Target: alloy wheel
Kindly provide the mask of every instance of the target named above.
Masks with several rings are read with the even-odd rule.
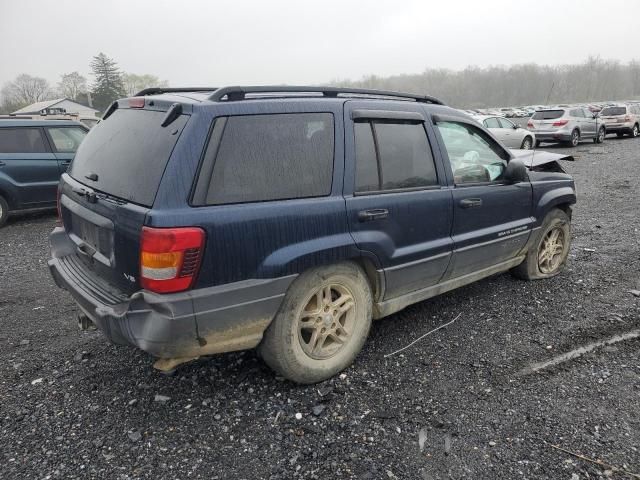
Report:
[[[310,357],[318,360],[329,358],[337,354],[351,338],[355,321],[355,311],[356,307],[353,294],[343,285],[334,283],[324,286],[315,292],[308,300],[298,319],[298,338],[303,351]]]
[[[574,131],[572,134],[571,142],[572,146],[576,147],[579,143],[579,135],[578,131]]]
[[[530,138],[525,138],[522,144],[521,149],[528,150],[532,148],[532,142]]]
[[[538,252],[538,267],[541,273],[546,274],[552,274],[559,268],[562,263],[565,244],[565,234],[561,226],[556,226],[556,227],[548,231],[540,245]]]
[[[633,128],[632,136],[634,137],[638,137],[640,135],[640,131],[637,124]]]

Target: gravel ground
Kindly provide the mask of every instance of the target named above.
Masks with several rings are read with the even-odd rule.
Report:
[[[556,278],[530,284],[502,274],[420,304],[374,324],[369,341],[354,365],[339,377],[316,386],[299,387],[275,377],[252,352],[222,355],[182,367],[171,377],[154,372],[149,356],[133,349],[107,344],[99,332],[80,332],[75,325],[76,309],[68,294],[56,288],[47,271],[47,237],[56,219],[50,214],[16,218],[0,231],[0,479],[88,478],[123,479],[137,478],[280,479],[300,478],[423,479],[449,478],[492,479],[542,478],[571,480],[611,476],[625,479],[625,473],[584,461],[550,445],[554,445],[640,475],[640,339],[604,346],[581,357],[535,373],[525,374],[527,367],[589,343],[640,328],[640,301],[629,290],[640,289],[640,191],[636,174],[640,160],[640,140],[609,138],[603,146],[585,143],[573,151],[578,160],[567,167],[577,180],[579,201],[574,213],[574,241],[567,270]],[[458,320],[394,357],[383,357],[458,315]]]

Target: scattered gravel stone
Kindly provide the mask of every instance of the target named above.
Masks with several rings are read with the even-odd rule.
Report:
[[[319,416],[323,413],[326,408],[326,405],[322,404],[318,404],[318,405],[313,406],[312,411],[315,416]]]
[[[142,434],[139,431],[135,430],[137,431],[132,431],[128,433],[128,436],[131,441],[136,442],[140,440],[142,438]]]
[[[153,401],[163,403],[170,401],[170,397],[164,395],[158,394],[156,394]]]

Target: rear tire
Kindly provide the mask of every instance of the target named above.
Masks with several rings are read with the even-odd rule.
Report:
[[[640,128],[638,124],[635,124],[632,130],[631,135],[633,138],[637,138],[640,134]]]
[[[597,135],[594,139],[594,143],[599,144],[603,143],[606,136],[606,132],[605,128],[600,128],[598,131]]]
[[[6,200],[1,196],[0,197],[0,227],[4,226],[9,216],[9,206]]]
[[[566,264],[571,242],[571,229],[569,216],[563,211],[559,209],[553,209],[547,215],[540,229],[537,233],[537,237],[528,251],[524,262],[511,270],[512,274],[518,278],[526,280],[535,280],[552,277],[560,273]]]
[[[265,362],[275,371],[291,381],[302,384],[316,383],[332,377],[349,366],[362,348],[369,332],[372,315],[372,293],[365,274],[357,264],[349,262],[342,264],[311,269],[298,277],[290,287],[275,318],[268,328],[258,349]]]
[[[572,147],[576,147],[579,145],[580,139],[580,133],[577,129],[572,132],[570,142],[569,140],[568,145]]]

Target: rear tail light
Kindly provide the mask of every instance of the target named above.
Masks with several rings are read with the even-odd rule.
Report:
[[[144,108],[145,104],[145,98],[143,97],[133,97],[128,100],[129,106],[131,108]]]
[[[204,243],[205,233],[201,228],[194,227],[178,228],[157,228],[143,227],[142,233],[140,255],[140,275],[142,288],[159,293],[172,293],[186,290],[192,287],[199,271]]]
[[[553,123],[554,128],[555,127],[558,127],[566,125],[568,122],[569,121],[565,119],[563,120],[559,120]]]
[[[532,121],[528,121],[527,126],[527,128],[534,128],[534,125]]]
[[[629,116],[625,116],[624,118],[624,122],[629,122],[631,121],[631,117]]]

